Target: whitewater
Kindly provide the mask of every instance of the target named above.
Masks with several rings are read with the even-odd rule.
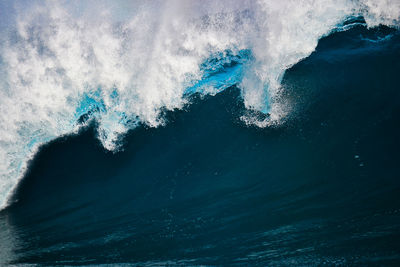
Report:
[[[119,151],[124,133],[140,125],[157,127],[166,123],[165,112],[184,108],[190,104],[192,94],[214,95],[235,84],[240,89],[243,102],[248,111],[240,118],[245,124],[263,127],[281,124],[290,112],[290,104],[280,96],[284,90],[281,81],[286,70],[313,52],[321,38],[335,31],[343,31],[356,24],[366,24],[369,28],[382,24],[398,28],[400,21],[400,2],[395,0],[367,0],[353,1],[347,0],[259,1],[204,1],[184,0],[156,1],[136,1],[129,3],[116,1],[51,1],[45,2],[3,1],[0,5],[1,13],[0,44],[0,209],[5,208],[9,203],[12,195],[27,169],[29,163],[41,145],[62,136],[76,133],[92,121],[96,122],[98,138],[106,150]],[[256,116],[260,113],[266,116]]]

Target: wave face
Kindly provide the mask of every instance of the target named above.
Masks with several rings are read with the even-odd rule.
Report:
[[[400,30],[382,26],[371,29],[359,24],[346,31],[334,33],[320,40],[315,52],[286,71],[281,83],[284,89],[281,96],[292,108],[291,114],[280,127],[248,127],[238,118],[249,113],[241,96],[241,88],[234,85],[213,96],[193,95],[189,99],[192,104],[183,110],[165,111],[164,118],[169,123],[162,127],[139,126],[124,136],[123,152],[107,153],[96,139],[98,128],[94,122],[77,134],[57,139],[41,148],[13,197],[13,204],[0,213],[0,265],[59,265],[198,266],[398,266],[400,261],[400,197],[399,139],[400,97],[399,83],[400,61]],[[233,72],[240,72],[239,62],[250,54],[245,51],[222,64]],[[219,86],[222,80],[228,80],[226,74],[220,71],[204,80]],[[203,67],[213,73],[214,60],[205,60]],[[95,105],[94,96],[86,98],[88,105]],[[262,119],[266,115],[252,113]]]
[[[244,122],[262,127],[280,123],[291,109],[280,100],[282,92],[281,80],[286,69],[312,53],[321,37],[337,30],[342,30],[349,26],[343,24],[347,19],[362,16],[368,26],[372,27],[382,23],[389,25],[398,25],[400,5],[397,1],[350,1],[344,0],[314,1],[188,1],[171,0],[167,1],[135,1],[129,4],[111,1],[78,3],[73,1],[49,2],[2,2],[1,8],[7,15],[2,18],[1,36],[0,143],[0,207],[4,208],[13,191],[26,170],[28,162],[36,152],[39,146],[61,136],[74,133],[93,119],[97,122],[98,138],[107,150],[118,150],[122,135],[141,124],[153,127],[165,124],[164,112],[181,109],[187,105],[191,94],[214,95],[232,85],[238,85],[246,109],[268,114],[262,117],[247,114],[241,117]]]
[[[399,265],[400,225],[399,137],[400,99],[399,83],[400,63],[400,35],[397,2],[379,1],[276,1],[267,2],[195,1],[117,3],[113,2],[83,2],[15,3],[0,1],[0,12],[6,11],[7,19],[0,15],[1,44],[0,151],[1,192],[2,206],[11,203],[0,212],[0,265],[87,265],[112,264],[146,266],[174,265],[329,266]],[[35,154],[34,158],[27,169],[27,161]]]

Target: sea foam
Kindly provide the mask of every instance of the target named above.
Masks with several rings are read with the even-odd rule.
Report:
[[[40,145],[64,135],[75,133],[91,119],[97,120],[98,137],[106,150],[116,151],[119,147],[119,140],[124,133],[140,124],[155,127],[166,123],[162,115],[165,110],[180,109],[189,103],[188,95],[196,93],[212,95],[232,85],[237,85],[247,109],[269,114],[261,119],[256,116],[247,115],[242,117],[243,122],[263,127],[280,123],[290,110],[281,99],[281,79],[287,69],[312,53],[321,37],[341,28],[341,24],[349,17],[363,16],[368,26],[372,27],[382,24],[398,27],[399,23],[400,3],[395,0],[372,1],[328,0],[234,1],[157,0],[153,1],[84,1],[34,1],[27,5],[26,1],[4,1],[1,5],[0,92],[0,208],[6,207],[12,194],[26,170],[28,161],[33,157]]]

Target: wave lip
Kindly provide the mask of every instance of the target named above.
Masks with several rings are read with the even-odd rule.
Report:
[[[292,1],[273,2],[269,1],[191,1],[175,0],[167,3],[160,1],[147,2],[138,0],[129,12],[113,5],[111,9],[107,3],[92,5],[88,9],[87,4],[52,2],[33,2],[27,7],[17,1],[14,6],[4,5],[10,12],[7,29],[1,31],[0,70],[0,159],[0,207],[4,208],[13,191],[26,170],[28,161],[36,152],[39,146],[60,136],[77,132],[91,117],[98,123],[98,137],[107,150],[118,150],[118,141],[123,134],[140,124],[156,127],[165,123],[161,111],[179,109],[188,103],[187,96],[194,93],[215,94],[232,85],[239,86],[245,106],[250,110],[269,115],[244,117],[245,122],[264,127],[281,122],[288,110],[280,99],[282,88],[280,83],[286,69],[292,66],[313,52],[320,38],[336,30],[345,30],[352,25],[364,23],[361,19],[343,25],[347,18],[364,18],[367,26],[371,27],[383,24],[399,27],[400,5],[397,1],[348,1],[344,0],[302,1],[301,5]]]

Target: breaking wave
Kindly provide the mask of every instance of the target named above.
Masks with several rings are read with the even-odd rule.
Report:
[[[397,27],[399,23],[400,5],[397,1],[352,1],[346,0],[260,1],[191,1],[183,0],[155,1],[135,1],[129,4],[116,1],[89,1],[82,3],[66,1],[50,2],[33,2],[26,6],[19,2],[3,1],[0,6],[6,15],[1,19],[0,76],[0,205],[3,209],[27,169],[27,163],[37,151],[39,146],[61,136],[75,133],[93,119],[97,122],[98,137],[106,150],[118,151],[121,137],[129,130],[139,125],[154,127],[167,123],[163,115],[166,110],[181,109],[190,103],[192,94],[213,95],[233,85],[239,87],[245,107],[249,110],[264,113],[263,117],[248,115],[240,117],[245,123],[265,127],[281,123],[291,109],[281,99],[281,80],[286,70],[313,52],[320,38],[334,31],[346,30],[354,25],[365,24],[370,28],[382,24]]]

